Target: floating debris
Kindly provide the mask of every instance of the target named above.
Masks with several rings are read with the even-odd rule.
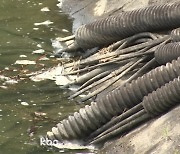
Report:
[[[24,55],[21,55],[18,57],[22,58],[26,58],[28,56]]]
[[[94,146],[83,146],[77,143],[67,142],[63,143],[65,142],[62,143],[54,144],[54,148],[55,147],[59,149],[63,149],[76,150],[96,150]]]
[[[14,63],[20,65],[35,65],[37,63],[35,61],[25,60],[18,60]]]
[[[62,32],[70,32],[66,29],[62,29]]]
[[[51,39],[52,46],[54,49],[54,53],[58,53],[59,52],[63,49],[63,45],[57,40],[59,39]]]
[[[46,57],[45,57],[40,57],[39,60],[42,61],[46,61],[50,59]]]
[[[12,79],[8,77],[1,75],[0,76],[0,80],[3,81],[4,81],[3,86],[1,86],[2,89],[6,89],[8,88],[4,85],[11,84],[9,85],[14,84],[18,83],[18,80]]]
[[[4,70],[10,70],[10,68],[9,67],[5,67]]]
[[[26,102],[21,102],[21,105],[25,106],[29,106],[30,105]]]
[[[68,84],[75,80],[78,77],[75,75],[71,75],[67,77],[68,76],[63,76],[62,73],[64,68],[63,67],[59,65],[59,66],[52,68],[43,72],[40,72],[35,75],[34,75],[30,77],[31,80],[37,82],[49,79],[49,80],[53,80],[55,81],[57,85],[59,85],[63,86]]]
[[[46,51],[43,49],[39,49],[32,52],[34,54],[42,54]]]
[[[8,87],[6,86],[0,86],[1,89],[8,89]]]
[[[39,117],[42,116],[46,116],[47,114],[48,113],[40,112],[34,112],[34,115]]]
[[[39,28],[33,28],[33,30],[39,30]]]
[[[6,86],[0,86],[0,88],[4,89],[8,89],[8,87]]]
[[[62,0],[58,0],[59,3],[56,5],[60,8],[62,8]]]
[[[11,78],[1,75],[0,76],[0,80],[5,81],[10,79]]]
[[[46,21],[39,23],[34,23],[35,26],[46,25],[47,26],[51,24],[52,24],[54,23],[49,20],[46,20]]]
[[[41,44],[37,44],[37,47],[42,48],[42,45]]]
[[[43,12],[47,12],[51,10],[47,7],[45,7],[40,10]]]
[[[18,82],[18,81],[14,79],[10,79],[6,81],[5,80],[4,84],[9,84],[10,85],[19,83]]]

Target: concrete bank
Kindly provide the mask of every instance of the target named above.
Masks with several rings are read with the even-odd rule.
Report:
[[[127,11],[129,11],[148,6],[148,5],[161,4],[165,3],[172,2],[180,1],[180,0],[109,0],[111,1],[105,0],[59,0],[59,6],[65,13],[69,14],[69,16],[73,18],[73,31],[77,29],[80,25],[86,24],[101,18],[122,12]]]
[[[152,154],[150,153],[157,154],[155,153],[164,154],[180,154],[180,122],[179,124],[180,117],[180,107],[176,107],[176,108],[165,115],[155,120],[149,122],[136,129],[130,133],[122,137],[118,137],[117,139],[105,144],[103,148],[98,153],[116,154],[114,153],[121,154]],[[60,0],[60,5],[62,10],[68,14],[74,19],[73,26],[73,30],[76,30],[80,25],[92,22],[100,18],[106,17],[120,12],[132,10],[155,4],[159,4],[178,1],[179,0],[110,0],[112,1],[104,0]]]

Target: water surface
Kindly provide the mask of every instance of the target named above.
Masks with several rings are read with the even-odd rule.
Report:
[[[42,135],[59,121],[79,108],[77,104],[68,101],[65,97],[69,95],[69,91],[60,89],[55,83],[51,81],[33,82],[26,78],[23,78],[23,75],[39,70],[45,69],[49,67],[56,66],[58,62],[52,59],[45,61],[38,60],[52,53],[54,49],[52,47],[51,40],[60,37],[70,35],[72,21],[56,6],[58,0],[1,0],[0,5],[0,82],[0,154],[13,154],[11,153],[20,154],[35,154],[58,153],[59,151],[48,151],[48,149],[39,146],[39,136]],[[29,60],[37,63],[34,65],[18,65],[14,63],[18,60]],[[35,51],[40,49],[43,50],[44,54],[31,54]],[[65,152],[62,149],[60,152]]]

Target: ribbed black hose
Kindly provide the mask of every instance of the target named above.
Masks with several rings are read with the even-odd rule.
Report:
[[[46,134],[50,139],[54,138],[59,139],[69,140],[76,139],[82,139],[107,122],[113,117],[122,113],[127,109],[131,108],[142,101],[144,96],[162,86],[166,83],[180,76],[180,58],[177,60],[167,64],[166,66],[162,66],[155,69],[133,81],[125,86],[108,93],[105,97],[98,99],[96,103],[92,102],[90,106],[86,105],[85,108],[80,109],[79,113],[75,112],[73,116],[69,116],[68,119],[64,120],[51,130],[53,131]]]
[[[166,84],[162,87],[153,92],[147,96],[145,96],[142,103],[145,110],[148,114],[152,116],[152,117],[157,116],[165,112],[166,112],[177,104],[179,104],[180,102],[180,76],[172,81]]]
[[[147,96],[145,96],[141,104],[144,109],[140,111],[137,110],[137,113],[131,114],[131,116],[125,119],[123,119],[118,123],[112,127],[106,130],[102,133],[94,138],[90,138],[87,143],[95,144],[104,142],[111,138],[112,138],[118,135],[122,135],[123,133],[133,129],[135,127],[141,123],[146,121],[151,118],[154,117],[158,116],[166,112],[172,108],[176,105],[180,103],[180,77],[178,77],[163,86],[155,91],[154,91]],[[126,114],[126,113],[127,112],[123,113]]]
[[[139,10],[130,11],[119,14],[103,19],[96,21],[92,23],[81,26],[76,32],[75,37],[75,39],[77,43],[81,48],[85,48],[85,49],[103,45],[112,43],[121,39],[141,32],[163,30],[171,29],[176,28],[180,26],[180,2],[176,2],[176,3],[165,4],[156,6],[150,6],[146,8],[138,9]]]
[[[109,93],[104,97],[97,100],[97,105],[98,105],[103,116],[109,119],[114,116],[120,114],[124,112],[124,110],[131,108],[141,102],[144,96],[160,87],[166,83],[170,81],[179,76],[180,70],[179,61],[180,63],[180,59],[179,57],[178,61],[174,61],[171,65],[169,62],[166,66],[162,66],[155,69],[144,75],[136,80],[134,80],[130,83],[126,83],[125,87],[121,87]]]
[[[172,43],[169,43],[165,45],[163,45],[156,49],[155,53],[155,57],[156,61],[160,64],[166,64],[167,62],[171,62],[173,60],[177,59],[180,55],[180,42],[176,42]]]
[[[175,42],[179,42],[180,40],[180,28],[177,28],[171,31],[171,39]]]

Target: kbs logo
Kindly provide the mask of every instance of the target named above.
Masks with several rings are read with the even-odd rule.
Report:
[[[54,141],[47,139],[49,138],[41,137],[40,140],[40,146],[54,146],[59,144],[59,141],[57,140],[52,140]]]

